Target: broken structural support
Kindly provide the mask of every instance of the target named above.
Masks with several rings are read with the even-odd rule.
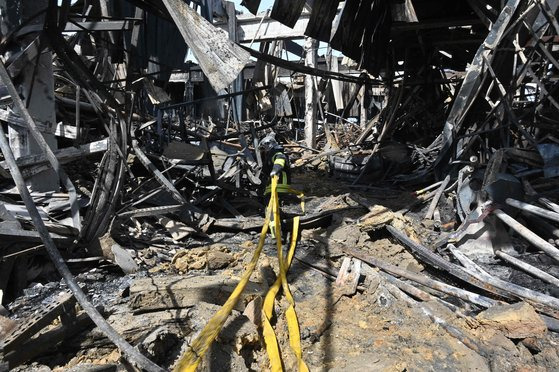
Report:
[[[17,89],[20,96],[25,103],[25,107],[35,119],[43,122],[56,123],[54,92],[54,79],[52,61],[52,53],[47,47],[33,59],[29,59],[18,74],[12,76],[17,85]],[[57,147],[57,140],[53,134],[44,133],[42,142],[37,140],[28,129],[19,128],[10,126],[8,130],[10,145],[16,158],[39,154],[43,151],[43,142],[47,143],[54,151]],[[48,0],[28,0],[15,2],[20,4],[18,12],[8,12],[2,16],[1,22],[7,21],[14,24],[27,23],[41,25],[44,21],[44,15],[35,17],[46,9]],[[29,185],[36,191],[56,191],[60,188],[55,172],[51,168],[35,175],[28,180]],[[0,1],[1,8],[6,10],[5,1]],[[18,114],[21,108],[16,105],[15,110]],[[21,37],[25,41],[34,36]],[[37,43],[41,48],[41,40]],[[16,19],[6,19],[3,17]]]
[[[503,280],[489,274],[464,254],[450,244],[449,248],[452,253],[460,262],[464,266],[465,270],[469,272],[480,280],[508,292],[517,297],[529,301],[533,304],[541,305],[555,310],[559,310],[559,299]]]
[[[509,0],[502,10],[497,20],[491,29],[485,40],[478,49],[474,58],[467,71],[463,82],[457,94],[444,126],[443,135],[443,146],[437,159],[436,164],[438,164],[447,154],[455,140],[455,136],[460,128],[473,101],[478,94],[480,90],[485,72],[487,69],[487,63],[492,61],[496,50],[521,0]]]
[[[81,229],[81,223],[76,191],[74,185],[60,165],[59,161],[54,154],[46,140],[40,132],[25,104],[20,97],[5,67],[4,63],[0,62],[0,79],[5,86],[13,101],[23,118],[31,135],[44,152],[47,160],[68,192],[72,215],[73,227],[79,230]]]
[[[464,290],[460,288],[451,286],[445,283],[432,279],[425,275],[412,272],[384,262],[372,256],[351,248],[344,248],[343,252],[351,256],[357,258],[366,263],[374,266],[393,275],[395,275],[415,282],[425,286],[472,303],[482,307],[488,308],[499,303],[499,302],[490,298],[471,292]]]
[[[184,2],[179,0],[162,0],[181,33],[185,41],[198,61],[201,68],[216,92],[219,92],[226,88],[234,81],[245,66],[249,62],[250,54],[229,39],[229,35],[224,31],[211,24],[197,13]]]
[[[306,145],[309,147],[314,149],[316,145],[317,124],[316,117],[317,95],[313,81],[313,76],[309,75],[305,75],[305,126],[304,128]],[[307,37],[305,40],[305,66],[315,68],[316,66],[318,44],[316,40]]]
[[[425,262],[440,270],[445,271],[459,279],[479,288],[498,295],[504,298],[511,298],[510,294],[481,280],[467,272],[464,268],[446,260],[420,244],[412,240],[404,233],[391,226],[387,226],[386,228],[392,235],[395,238],[404,245],[409,248],[419,257]]]

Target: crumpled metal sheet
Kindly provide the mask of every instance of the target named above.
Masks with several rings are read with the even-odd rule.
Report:
[[[249,61],[251,55],[229,39],[229,35],[224,31],[216,27],[202,17],[181,0],[162,0],[171,15],[186,42],[192,51],[199,63],[201,68],[215,91],[219,92],[226,88],[234,81]]]

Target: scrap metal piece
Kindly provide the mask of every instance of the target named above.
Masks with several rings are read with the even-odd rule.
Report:
[[[256,15],[258,11],[259,6],[261,2],[261,0],[242,0],[241,5],[246,7],[252,14]]]
[[[443,146],[435,163],[437,165],[447,156],[454,142],[456,134],[460,128],[470,108],[482,85],[483,78],[487,69],[486,58],[490,63],[495,55],[496,47],[500,42],[517,8],[521,2],[520,0],[509,0],[502,10],[498,18],[485,40],[480,46],[472,62],[469,66],[468,70],[445,123],[443,133]]]
[[[185,210],[185,205],[179,204],[177,205],[172,205],[156,207],[151,207],[138,209],[122,212],[117,213],[118,217],[135,217],[135,218],[139,217],[156,216],[163,215],[168,213],[179,212]]]
[[[60,295],[50,304],[41,308],[29,319],[22,323],[9,334],[6,337],[3,341],[3,345],[4,353],[14,350],[29,339],[32,336],[40,331],[51,323],[57,317],[74,306],[76,300],[71,292],[65,292]]]
[[[149,159],[140,148],[136,139],[133,136],[132,143],[132,147],[141,163],[153,174],[156,179],[172,196],[175,200],[184,205],[189,204],[179,191],[175,187],[157,168]]]
[[[305,36],[308,36],[320,41],[327,42],[329,41],[331,32],[331,25],[337,13],[337,9],[339,2],[338,0],[324,0],[320,1],[314,1],[311,12],[309,22],[305,31]]]
[[[139,267],[130,253],[119,245],[119,244],[112,244],[111,250],[114,255],[115,262],[122,270],[126,274],[131,274],[137,272],[139,269]]]
[[[301,13],[305,4],[305,0],[275,0],[270,16],[271,18],[276,20],[289,27],[293,28],[298,20]]]
[[[81,227],[80,214],[76,190],[72,182],[66,173],[62,168],[57,158],[41,133],[35,122],[23,101],[20,97],[17,90],[12,81],[5,67],[4,63],[0,62],[0,79],[7,89],[15,104],[26,124],[29,132],[37,143],[43,150],[47,160],[58,176],[60,180],[68,191],[71,207],[73,226],[80,231]]]
[[[228,87],[237,77],[249,61],[250,55],[233,42],[229,40],[229,35],[224,31],[211,24],[197,13],[184,2],[180,0],[162,0],[178,28],[185,41],[191,49],[205,75],[216,92],[219,92]]]

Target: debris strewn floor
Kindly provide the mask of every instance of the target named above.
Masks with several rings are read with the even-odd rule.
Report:
[[[336,370],[554,371],[559,365],[559,84],[559,0],[459,1],[444,5],[426,0],[294,1],[71,0],[0,0],[0,361],[0,371],[183,371]]]

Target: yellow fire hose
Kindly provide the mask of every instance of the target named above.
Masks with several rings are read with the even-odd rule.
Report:
[[[265,298],[262,311],[263,312],[262,323],[264,340],[272,371],[283,371],[283,364],[276,336],[270,321],[272,315],[274,302],[280,288],[282,288],[290,307],[286,310],[286,317],[291,348],[297,359],[299,371],[307,372],[308,369],[302,358],[299,324],[295,310],[295,303],[288,286],[286,275],[294,254],[299,226],[299,217],[293,218],[293,228],[289,250],[284,260],[281,238],[279,207],[279,200],[277,191],[278,177],[274,175],[271,182],[271,195],[269,204],[266,211],[266,215],[256,250],[237,286],[221,309],[217,311],[180,359],[176,368],[176,372],[194,372],[207,351],[220,332],[228,317],[238,301],[255,268],[264,245],[272,213],[277,235],[278,260],[280,268],[280,274],[275,282],[270,288]],[[288,192],[298,195],[301,199],[301,205],[304,212],[303,194],[290,188]]]

